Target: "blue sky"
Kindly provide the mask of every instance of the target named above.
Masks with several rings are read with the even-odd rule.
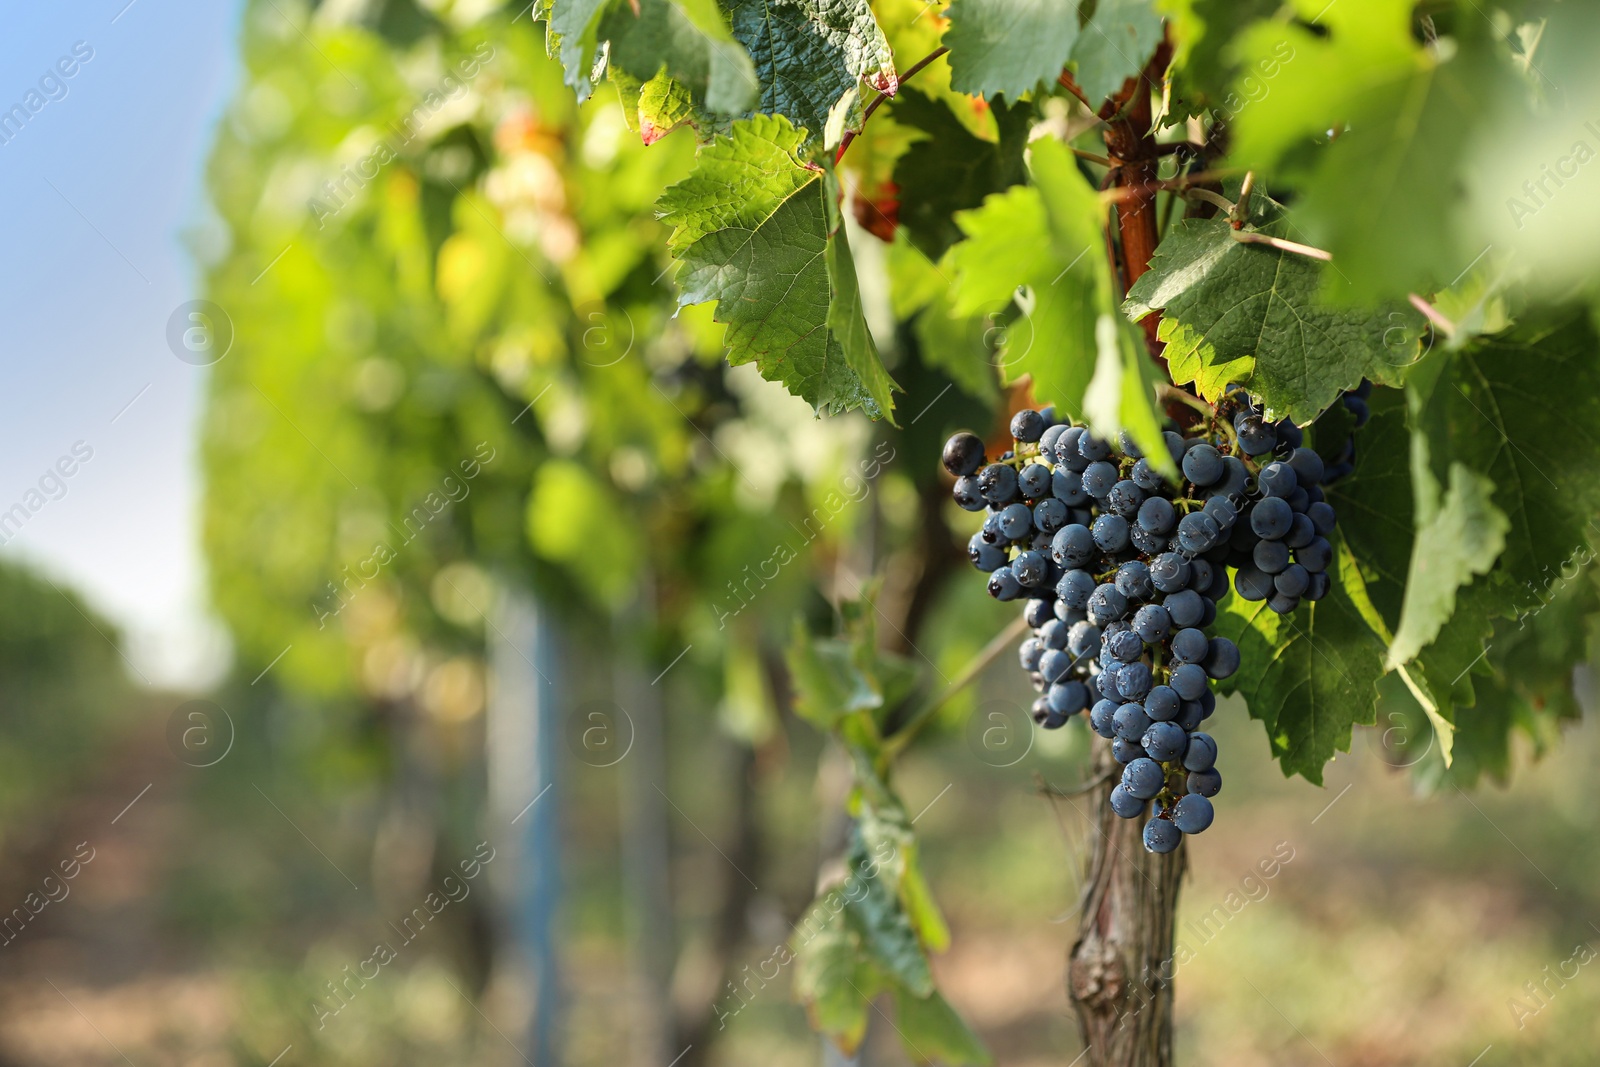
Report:
[[[45,501],[0,549],[4,559],[28,559],[59,584],[78,589],[128,633],[127,650],[137,672],[152,683],[197,682],[216,669],[223,642],[206,620],[198,545],[194,428],[206,371],[175,359],[166,342],[167,321],[177,306],[195,297],[197,272],[183,236],[207,222],[202,172],[212,132],[237,79],[238,2],[176,4],[166,0],[96,0],[85,3],[14,5],[0,40],[0,113],[22,103],[63,57],[93,49],[71,77],[45,84],[52,96],[7,143],[0,143],[0,232],[6,236],[0,279],[0,511]],[[66,456],[70,478],[48,475]]]

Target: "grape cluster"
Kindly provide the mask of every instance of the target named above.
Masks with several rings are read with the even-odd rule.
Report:
[[[1352,417],[1354,430],[1363,427],[1371,416],[1368,402],[1373,384],[1364,378],[1358,387],[1343,394],[1340,399],[1342,404]],[[1322,484],[1330,484],[1352,473],[1355,465],[1355,438],[1353,430],[1333,461],[1328,464]]]
[[[1210,681],[1228,678],[1240,667],[1240,651],[1230,639],[1206,635],[1232,579],[1238,595],[1284,614],[1328,592],[1334,510],[1322,497],[1323,463],[1291,422],[1272,423],[1236,389],[1189,438],[1169,428],[1163,438],[1182,479],[1170,483],[1124,433],[1115,446],[1044,411],[1020,410],[1009,424],[1013,447],[991,463],[978,436],[959,432],[944,445],[943,465],[955,478],[954,499],[965,510],[985,513],[984,526],[969,540],[968,554],[997,600],[1026,600],[1024,615],[1032,630],[1018,654],[1040,696],[1031,710],[1036,723],[1053,730],[1086,710],[1090,729],[1112,742],[1112,753],[1123,769],[1109,802],[1119,817],[1139,818],[1154,801],[1142,838],[1149,852],[1171,852],[1182,838],[1209,828],[1220,783],[1215,739],[1198,729],[1216,708]]]

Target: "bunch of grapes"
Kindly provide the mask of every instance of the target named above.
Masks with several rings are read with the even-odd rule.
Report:
[[[944,445],[943,465],[956,479],[953,496],[962,509],[985,513],[985,522],[969,543],[969,556],[998,600],[1026,600],[1024,614],[1033,634],[1020,646],[1020,663],[1040,693],[1032,712],[1036,723],[1053,730],[1086,710],[1090,729],[1112,742],[1112,753],[1123,769],[1109,803],[1121,818],[1141,818],[1152,804],[1142,837],[1149,852],[1171,852],[1185,834],[1201,833],[1213,822],[1212,799],[1221,789],[1216,742],[1199,728],[1216,707],[1210,682],[1227,678],[1241,666],[1235,642],[1206,634],[1232,581],[1238,595],[1285,615],[1328,592],[1335,510],[1322,498],[1323,463],[1291,422],[1271,423],[1236,389],[1188,438],[1169,428],[1163,438],[1182,480],[1170,483],[1124,433],[1115,446],[1044,411],[1022,410],[1010,422],[1013,447],[991,463],[978,436],[959,432]]]

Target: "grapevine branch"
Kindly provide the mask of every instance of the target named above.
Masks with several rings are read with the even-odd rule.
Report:
[[[883,751],[885,760],[892,760],[901,753],[933,716],[939,711],[959,692],[974,681],[997,657],[1008,649],[1028,628],[1025,617],[1018,617],[977,653],[942,692],[912,713],[898,730],[885,741]]]
[[[874,113],[892,94],[880,91],[878,95],[865,106],[860,128],[845,131],[835,157],[835,166],[841,160],[846,151]],[[897,76],[897,86],[902,85],[920,71],[948,52],[948,48],[941,46],[915,63],[903,73]]]

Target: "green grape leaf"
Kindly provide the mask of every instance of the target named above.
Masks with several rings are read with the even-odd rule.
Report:
[[[557,0],[549,13],[548,27],[553,49],[560,54],[566,82],[576,90],[580,100],[588,97],[601,44],[605,45],[606,64],[642,85],[663,73],[682,86],[694,101],[711,113],[731,116],[748,110],[756,100],[758,88],[755,68],[713,0]]]
[[[1434,455],[1446,455],[1487,477],[1494,488],[1494,503],[1510,520],[1502,566],[1513,582],[1524,590],[1536,589],[1591,542],[1600,509],[1600,342],[1584,314],[1569,314],[1551,324],[1532,320],[1506,333],[1474,343],[1455,356],[1434,392],[1448,402],[1449,437],[1431,442]]]
[[[885,973],[918,996],[930,995],[934,987],[926,952],[902,900],[901,886],[914,842],[905,813],[896,803],[880,807],[863,801],[846,856],[847,886],[854,885],[854,891],[846,893],[846,917],[860,938],[864,952]]]
[[[891,49],[866,0],[731,0],[729,7],[732,34],[747,49],[754,62],[760,85],[757,112],[785,116],[796,126],[821,135],[833,106],[864,79],[874,88],[893,96],[899,87]]]
[[[914,1062],[947,1064],[953,1067],[984,1067],[993,1062],[992,1057],[977,1036],[937,991],[920,999],[899,986],[893,990],[896,1009],[896,1027],[902,1037],[903,1044]]]
[[[1448,49],[1428,47],[1413,36],[1411,0],[1297,0],[1295,5],[1307,24],[1275,20],[1257,25],[1239,38],[1238,55],[1248,64],[1290,55],[1265,94],[1238,113],[1229,160],[1236,165],[1276,173],[1300,192],[1295,217],[1305,234],[1296,238],[1331,251],[1338,273],[1329,277],[1329,294],[1350,300],[1401,299],[1410,291],[1428,292],[1448,284],[1484,249],[1467,241],[1479,228],[1462,224],[1469,196],[1465,181],[1441,181],[1439,176],[1462,174],[1478,139],[1474,135],[1526,94],[1519,78],[1497,55],[1489,19],[1459,19]],[[1328,130],[1341,131],[1330,143]]]
[[[1115,96],[1127,79],[1139,75],[1164,37],[1164,21],[1152,0],[1099,0],[1089,21],[1084,25],[1073,46],[1072,56],[1077,84],[1090,101],[1099,101]]]
[[[1172,471],[1170,456],[1160,440],[1153,367],[1139,340],[1115,309],[1114,284],[1104,252],[1105,207],[1099,196],[1079,172],[1068,150],[1055,140],[1042,139],[1031,146],[1030,175],[1034,184],[989,196],[981,208],[955,216],[967,239],[951,248],[945,260],[955,280],[954,312],[959,316],[978,316],[1004,326],[999,356],[1003,376],[1012,381],[1031,374],[1034,397],[1075,418],[1088,420],[1098,433],[1111,437],[1125,427],[1165,471]],[[1021,317],[1007,318],[1015,307]]]
[[[680,306],[716,301],[715,320],[728,325],[725,340],[731,365],[755,362],[763,377],[782,384],[822,414],[861,409],[874,418],[890,417],[894,389],[865,325],[847,243],[824,172],[799,161],[806,135],[780,116],[757,116],[734,123],[731,132],[699,151],[692,174],[666,190],[658,202],[659,216],[674,229],[667,243],[679,264]]]
[[[929,135],[913,143],[896,162],[892,179],[899,188],[900,207],[899,222],[914,246],[936,262],[962,235],[953,217],[956,212],[979,207],[986,196],[1022,182],[1026,176],[1023,158],[1032,117],[1032,106],[996,103],[992,108],[999,135],[998,143],[984,140],[970,133],[944,103],[910,88],[902,89],[892,105],[891,115],[896,122]]]
[[[1135,322],[1159,309],[1163,312],[1158,332],[1175,384],[1194,383],[1202,396],[1217,401],[1231,382],[1247,383],[1274,416],[1286,415],[1298,423],[1306,423],[1363,379],[1398,385],[1415,349],[1415,313],[1392,307],[1365,309],[1335,306],[1321,299],[1327,267],[1312,258],[1266,245],[1238,241],[1227,219],[1185,219],[1175,224],[1158,247],[1148,270],[1131,288],[1123,308]],[[1283,207],[1259,194],[1251,199],[1254,231],[1281,238],[1290,230]]]
[[[1376,685],[1383,673],[1384,644],[1368,622],[1367,592],[1347,549],[1341,543],[1335,547],[1340,570],[1326,597],[1282,617],[1262,603],[1250,603],[1235,595],[1225,601],[1214,631],[1235,641],[1241,650],[1241,667],[1229,684],[1245,698],[1251,716],[1264,724],[1273,751],[1286,775],[1299,774],[1320,786],[1324,766],[1340,751],[1349,752],[1353,726],[1375,722]]]
[[[1079,35],[1077,0],[953,0],[947,12],[950,24],[942,42],[950,49],[951,87],[959,92],[987,97],[1004,96],[1014,100],[1046,83],[1053,83],[1067,65]]]
[[[848,928],[843,914],[842,893],[836,888],[829,893],[839,894],[839,909],[834,911],[827,897],[819,898],[802,918],[791,941],[796,961],[793,991],[796,999],[805,1006],[811,1028],[829,1037],[848,1056],[854,1054],[864,1036],[872,999],[886,984],[881,972],[862,954],[854,932]]]
[[[1416,511],[1417,525],[1401,617],[1388,650],[1388,664],[1393,668],[1409,661],[1436,638],[1444,624],[1456,611],[1457,590],[1478,575],[1486,574],[1504,549],[1509,520],[1492,502],[1493,483],[1458,463],[1450,464],[1448,488],[1442,487],[1431,476],[1415,479],[1419,492]]]

